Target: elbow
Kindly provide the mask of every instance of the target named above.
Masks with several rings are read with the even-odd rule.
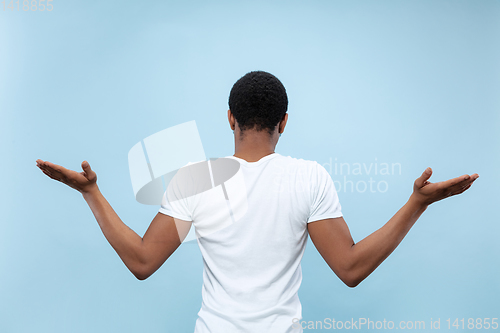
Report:
[[[343,280],[343,281],[346,285],[347,286],[351,288],[356,288],[354,287],[358,286],[361,281],[359,280]]]
[[[345,285],[351,288],[353,288],[359,285],[364,279],[365,278],[361,276],[352,271],[347,271],[340,275],[339,276],[340,278]]]
[[[145,280],[151,275],[145,274],[133,273],[136,278],[141,281]]]
[[[142,267],[137,267],[133,269],[129,269],[132,273],[137,279],[141,281],[145,280],[151,276],[153,272],[146,267],[144,266],[140,266]]]

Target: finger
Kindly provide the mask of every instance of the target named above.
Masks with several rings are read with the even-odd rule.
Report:
[[[63,166],[55,164],[51,162],[47,161],[45,161],[44,164],[44,166],[48,167],[54,170],[63,174],[65,174],[69,172],[70,170],[63,167]]]
[[[452,194],[453,195],[462,193],[471,187],[474,182],[478,177],[479,176],[476,176],[472,175],[470,179],[467,181],[453,187]]]
[[[54,175],[49,172],[44,171],[46,170],[41,170],[50,178],[53,179],[71,187],[76,189],[77,188],[70,183],[72,182],[67,182],[66,179],[62,178],[59,177]]]
[[[454,178],[441,182],[439,184],[442,189],[448,189],[454,186],[460,186],[465,185],[462,183],[469,181],[471,178],[468,174],[464,175]]]
[[[55,180],[60,181],[59,179],[54,176],[50,173],[44,170],[41,171],[48,176],[50,178]]]
[[[40,162],[37,166],[42,169],[42,168],[46,170],[55,170],[45,162]]]
[[[454,184],[448,187],[447,188],[449,190],[452,192],[459,191],[464,187],[472,184],[479,176],[476,174],[473,175],[468,177],[469,178],[465,177],[468,175],[461,176],[465,178],[464,179],[460,181],[460,180]],[[443,188],[445,188],[446,189],[446,185],[444,183]],[[457,177],[460,178],[462,177]]]
[[[67,179],[71,177],[71,175],[72,171],[61,166],[47,161],[45,161],[45,162],[41,167],[45,169],[47,171],[51,173],[55,176],[60,178],[61,179]]]
[[[64,174],[45,165],[38,167],[47,174],[51,176],[51,178],[61,181],[62,181],[67,178]]]
[[[39,168],[48,172],[55,172],[55,170],[54,169],[49,167],[45,165],[39,165]]]
[[[61,178],[60,174],[55,173],[53,170],[42,167],[41,169],[43,173],[47,175],[51,178],[53,179],[60,180]]]
[[[415,185],[420,188],[429,183],[427,180],[431,177],[432,173],[432,170],[429,166],[415,182]]]
[[[462,194],[460,193],[462,193],[469,189],[472,185],[472,182],[471,184],[464,186],[462,189],[452,195]]]
[[[46,164],[43,163],[45,162],[39,159],[36,161],[36,166],[38,167],[42,167]]]
[[[87,161],[83,161],[82,164],[82,168],[87,175],[92,175],[92,173],[94,173],[89,164]]]

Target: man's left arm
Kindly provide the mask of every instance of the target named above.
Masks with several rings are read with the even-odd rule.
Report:
[[[180,245],[189,231],[192,222],[178,219],[162,213],[157,213],[143,237],[141,237],[125,224],[120,218],[100,191],[97,185],[97,175],[85,160],[82,164],[82,172],[73,171],[47,161],[37,160],[37,166],[48,176],[79,191],[92,211],[105,237],[127,267],[138,279],[143,280],[152,275],[170,256]]]

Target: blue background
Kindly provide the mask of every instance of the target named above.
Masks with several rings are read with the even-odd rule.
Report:
[[[331,172],[334,180],[387,182],[387,192],[338,191],[345,218],[356,242],[380,227],[403,205],[411,193],[414,181],[428,165],[435,169],[431,181],[440,181],[468,173],[480,173],[480,178],[466,194],[431,205],[393,254],[369,277],[354,289],[348,288],[333,274],[309,240],[302,264],[304,278],[300,293],[304,320],[367,318],[374,320],[440,320],[444,330],[447,318],[500,318],[498,186],[500,134],[500,1],[289,1],[53,1],[53,12],[0,9],[0,147],[2,183],[0,221],[0,332],[192,332],[201,301],[202,258],[195,242],[183,244],[157,273],[145,281],[136,281],[104,238],[81,194],[45,176],[34,164],[38,157],[79,171],[82,160],[88,160],[98,175],[100,189],[125,223],[142,235],[159,208],[135,202],[127,162],[128,150],[140,140],[163,129],[195,119],[207,157],[233,155],[234,144],[226,116],[228,95],[233,83],[251,69],[273,72],[285,85],[289,96],[289,120],[276,152],[324,163],[401,163],[401,173],[348,175]]]

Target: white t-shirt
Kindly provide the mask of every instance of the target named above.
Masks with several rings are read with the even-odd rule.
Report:
[[[195,333],[270,332],[276,333],[303,332],[292,320],[302,319],[302,308],[297,294],[302,280],[301,263],[307,240],[307,223],[324,219],[342,217],[341,206],[332,180],[325,168],[316,162],[284,156],[272,152],[254,163],[232,156],[225,157],[238,161],[240,165],[238,173],[243,182],[216,186],[212,191],[208,191],[170,203],[165,194],[159,212],[187,221],[193,221],[198,236],[203,235],[197,239],[203,258],[204,265],[201,309],[196,322]],[[218,220],[216,228],[212,222]]]

